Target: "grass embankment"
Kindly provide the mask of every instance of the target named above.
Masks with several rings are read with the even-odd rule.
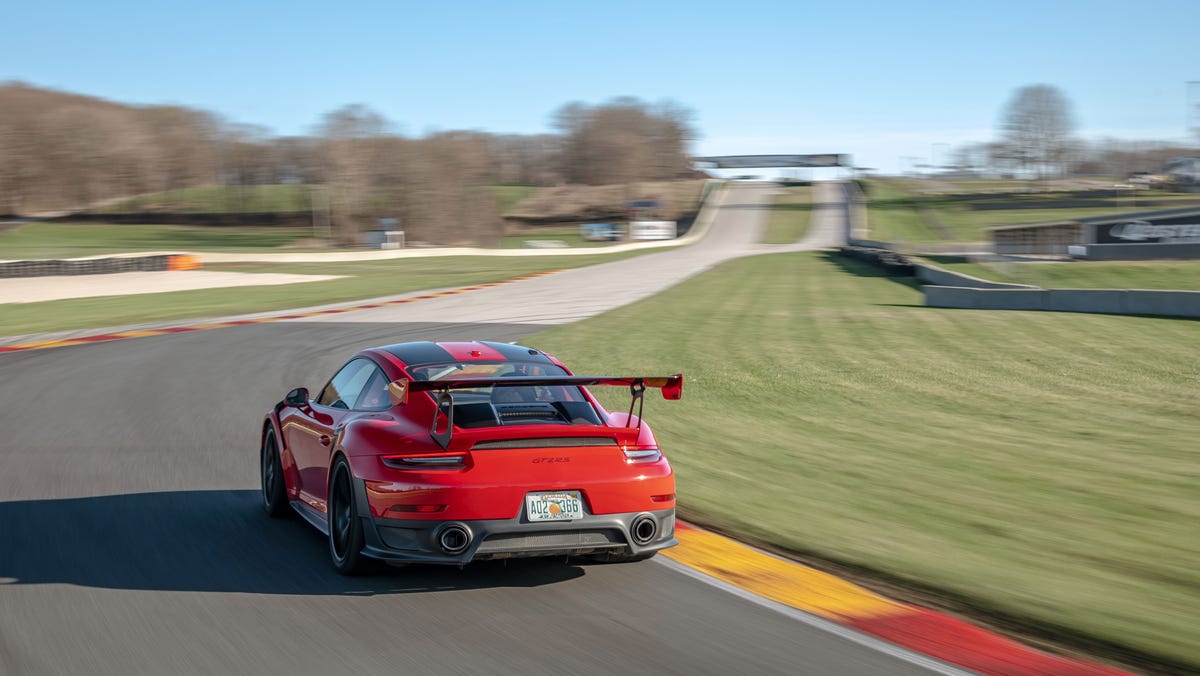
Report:
[[[489,187],[497,200],[501,214],[506,214],[510,212],[514,206],[531,195],[537,190],[537,186],[525,185],[497,185]]]
[[[1130,193],[1102,190],[1082,191],[996,192],[991,193],[925,194],[905,190],[903,182],[890,180],[866,181],[871,239],[899,242],[985,241],[990,239],[989,227],[1015,224],[1074,219],[1111,214],[1200,205],[1200,195],[1151,192]]]
[[[178,213],[276,213],[305,212],[315,209],[326,209],[327,191],[324,186],[277,184],[242,186],[205,186],[173,190],[143,195],[94,209],[94,213],[133,213],[151,211]],[[533,193],[538,188],[526,185],[497,185],[489,187],[498,202],[502,214]]]
[[[639,254],[629,252],[621,254],[531,257],[448,257],[324,264],[269,264],[255,263],[212,265],[204,269],[235,272],[346,275],[341,279],[276,286],[249,286],[135,295],[84,298],[22,304],[14,303],[1,305],[3,320],[0,324],[0,335],[13,335],[49,331],[109,326],[197,317],[206,317],[295,308],[398,294],[426,289],[465,286],[505,279],[541,271],[578,267]]]
[[[852,262],[837,264],[821,254],[780,254],[730,262],[650,299],[583,322],[538,333],[527,342],[562,357],[580,372],[686,373],[688,381],[683,402],[648,401],[647,416],[676,467],[683,514],[773,546],[868,570],[957,600],[957,606],[1019,621],[1036,633],[1079,636],[1172,660],[1200,666],[1200,502],[1196,494],[1200,393],[1200,322],[1066,313],[948,310],[922,307],[919,292]]]
[[[812,186],[794,186],[784,189],[784,194],[775,196],[767,226],[762,239],[763,244],[789,244],[797,242],[806,235],[812,213]]]
[[[268,213],[307,212],[314,208],[322,209],[326,207],[325,189],[320,186],[285,184],[229,186],[204,186],[180,189],[142,195],[126,200],[94,209],[93,213],[133,213],[151,211],[178,213]]]
[[[927,257],[940,268],[994,281],[1033,285],[1045,288],[1095,288],[1118,289],[1200,290],[1200,261],[1155,261],[1103,262],[1081,261],[1040,263],[1026,262],[993,262],[975,263],[963,262],[961,258],[939,257]]]
[[[69,258],[144,251],[190,252],[228,252],[257,251],[284,246],[311,235],[311,230],[306,228],[266,227],[237,227],[38,222],[22,225],[0,234],[0,259],[19,260],[45,258]]]

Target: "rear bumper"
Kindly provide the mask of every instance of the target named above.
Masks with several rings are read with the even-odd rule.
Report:
[[[385,519],[359,513],[364,522],[365,555],[389,562],[461,565],[479,560],[552,556],[576,556],[607,553],[637,555],[648,554],[674,546],[675,508],[663,510],[600,515],[586,514],[581,518],[567,522],[529,522],[523,514],[513,519],[444,521]],[[469,535],[468,543],[460,553],[447,553],[439,543],[439,537],[448,526],[462,527]],[[648,517],[655,525],[654,535],[643,545],[638,545],[630,533],[639,517]]]

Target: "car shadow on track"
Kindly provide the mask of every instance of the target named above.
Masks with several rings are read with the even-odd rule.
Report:
[[[66,584],[117,589],[231,592],[300,595],[367,595],[416,593],[502,587],[530,587],[563,582],[585,575],[583,568],[554,559],[484,562],[466,567],[416,566],[394,569],[383,566],[377,575],[353,578],[340,577],[330,566],[324,537],[298,519],[271,519],[261,510],[258,490],[214,490],[143,493],[80,498],[0,502],[0,585]]]

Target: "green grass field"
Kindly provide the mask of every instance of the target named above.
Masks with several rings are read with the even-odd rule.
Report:
[[[255,213],[308,212],[314,207],[323,208],[325,204],[324,190],[318,186],[279,184],[275,185],[229,186],[205,186],[181,189],[143,195],[127,200],[95,209],[95,213],[126,213],[152,211],[179,213]]]
[[[872,239],[901,242],[986,241],[991,239],[987,227],[1072,219],[1128,212],[1200,205],[1200,194],[1110,191],[1091,191],[1085,194],[1057,192],[1005,193],[967,197],[951,195],[922,194],[905,190],[905,181],[889,180],[867,181],[868,218]]]
[[[793,186],[784,189],[785,194],[779,195],[774,198],[768,223],[761,242],[768,244],[790,244],[801,240],[807,233],[812,211],[812,186]]]
[[[870,238],[883,241],[900,242],[922,242],[941,241],[942,237],[932,229],[919,213],[918,208],[927,203],[938,199],[909,193],[891,182],[871,181],[867,184],[868,212],[867,216]]]
[[[205,270],[222,270],[239,272],[344,275],[342,279],[275,286],[250,286],[122,296],[83,298],[24,304],[12,303],[1,305],[4,320],[0,327],[0,335],[18,335],[38,332],[99,327],[196,317],[206,317],[286,309],[405,293],[425,289],[463,286],[506,279],[540,271],[578,267],[640,254],[640,251],[597,255],[517,257],[444,257],[344,263],[284,264],[245,263],[206,266]]]
[[[1022,624],[1033,632],[1104,643],[1167,661],[1200,667],[1200,419],[1200,323],[1194,321],[1044,312],[996,312],[926,308],[914,287],[878,276],[873,269],[814,253],[763,256],[730,262],[652,298],[586,321],[541,332],[524,342],[560,356],[578,372],[687,374],[683,401],[648,400],[647,416],[676,467],[682,514],[742,536],[938,593],[961,608]]]
[[[225,252],[252,251],[283,246],[311,235],[309,228],[263,227],[238,227],[39,222],[26,224],[0,233],[0,259],[16,260],[42,258],[64,258],[144,251],[186,252],[220,251]]]
[[[279,184],[275,185],[229,186],[202,186],[147,194],[95,209],[95,213],[125,213],[151,211],[179,213],[256,213],[307,212],[314,208],[323,209],[325,205],[325,189],[320,186]],[[516,204],[533,193],[536,187],[521,185],[491,185],[491,191],[498,201],[501,213],[506,213]]]
[[[1111,262],[1078,261],[1047,263],[1003,262],[970,263],[954,258],[929,257],[934,264],[944,269],[994,281],[1034,285],[1046,288],[1097,288],[1122,289],[1200,290],[1200,261],[1133,261]]]
[[[514,206],[532,194],[537,190],[537,186],[521,185],[496,185],[490,187],[491,191],[498,201],[501,214],[506,214],[510,212]]]

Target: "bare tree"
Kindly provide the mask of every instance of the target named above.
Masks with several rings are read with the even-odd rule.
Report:
[[[695,136],[690,111],[678,104],[667,101],[652,106],[632,97],[620,97],[602,105],[591,107],[575,102],[564,105],[553,114],[553,123],[562,135],[561,172],[569,182],[592,184],[625,183],[676,178],[689,170],[688,145]]]
[[[361,220],[368,216],[373,178],[372,168],[379,145],[376,141],[386,134],[391,125],[383,116],[360,104],[351,104],[326,114],[319,126],[319,134],[324,141],[324,148],[328,161],[327,180],[333,217],[333,227],[337,230],[339,239],[346,243],[356,242],[362,229]]]
[[[1041,84],[1022,87],[1016,91],[1004,109],[1001,136],[1011,156],[1023,171],[1033,173],[1040,177],[1053,173],[1062,173],[1075,125],[1070,103],[1061,90],[1054,86]]]

